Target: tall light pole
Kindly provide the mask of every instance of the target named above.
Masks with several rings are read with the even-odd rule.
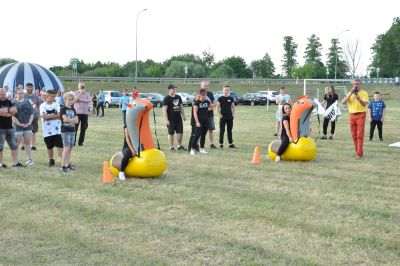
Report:
[[[135,67],[135,83],[137,86],[137,79],[138,69],[137,48],[138,40],[137,42],[138,38],[137,39],[138,35],[138,21],[139,15],[143,12],[147,10],[147,8],[146,8],[142,10],[137,13],[136,22],[136,57],[135,64],[136,62]]]
[[[341,35],[342,33],[350,31],[351,30],[346,29],[348,30],[344,30],[338,33],[336,41],[337,41],[336,46],[335,67],[335,81],[337,77],[337,69],[338,53],[338,46],[340,33]]]

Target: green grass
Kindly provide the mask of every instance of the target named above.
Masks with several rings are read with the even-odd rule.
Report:
[[[317,141],[318,151],[316,159],[310,162],[282,162],[277,164],[266,159],[267,147],[273,139],[275,106],[267,111],[265,106],[239,106],[234,126],[234,138],[239,150],[210,150],[208,155],[191,157],[185,152],[167,152],[166,129],[162,124],[161,109],[156,109],[159,140],[168,160],[168,169],[163,176],[151,179],[130,179],[125,182],[102,183],[102,163],[122,148],[122,120],[120,112],[115,108],[107,109],[105,118],[90,117],[85,146],[73,148],[72,160],[78,170],[67,174],[60,174],[57,168],[48,169],[45,146],[42,139],[38,138],[39,148],[34,154],[35,165],[25,169],[0,170],[0,264],[8,265],[57,264],[125,264],[148,265],[226,264],[255,265],[278,264],[315,265],[338,264],[382,264],[397,265],[400,260],[400,188],[398,168],[399,148],[389,148],[388,144],[399,141],[398,130],[398,87],[384,87],[391,95],[386,100],[388,111],[384,129],[384,142],[366,142],[364,146],[366,157],[356,161],[349,129],[347,112],[338,120],[336,141]],[[256,144],[261,147],[262,163],[258,165],[249,164]],[[312,122],[314,138],[318,132],[317,122],[314,118]],[[7,147],[4,154],[6,162],[10,165],[10,155]],[[186,121],[184,141],[186,147],[189,127]],[[25,161],[24,154],[20,152],[20,158]]]

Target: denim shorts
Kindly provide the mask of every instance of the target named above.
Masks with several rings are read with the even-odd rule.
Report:
[[[13,128],[11,129],[0,129],[0,151],[3,151],[4,145],[4,143],[6,140],[10,149],[11,150],[17,150],[18,146],[17,147],[17,142],[14,129]]]
[[[64,132],[60,134],[62,135],[62,137],[63,147],[68,148],[72,148],[74,146],[75,138],[75,132]]]
[[[208,131],[209,130],[215,130],[215,127],[214,116],[210,117],[208,117],[207,124]]]
[[[19,130],[19,129],[15,131],[15,134],[16,136],[21,135],[31,135],[33,134],[32,130],[28,130],[24,129],[25,130]]]

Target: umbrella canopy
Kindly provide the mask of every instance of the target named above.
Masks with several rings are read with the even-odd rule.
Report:
[[[14,91],[17,86],[21,84],[25,86],[29,82],[33,84],[35,89],[41,90],[44,86],[46,90],[64,91],[64,87],[58,77],[51,71],[37,64],[30,63],[24,62],[18,62],[16,63],[12,63],[5,65],[0,68],[0,88],[3,87],[8,86],[9,90]]]

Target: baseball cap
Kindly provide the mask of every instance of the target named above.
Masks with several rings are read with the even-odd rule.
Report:
[[[178,88],[173,84],[169,84],[168,87],[168,89]]]

